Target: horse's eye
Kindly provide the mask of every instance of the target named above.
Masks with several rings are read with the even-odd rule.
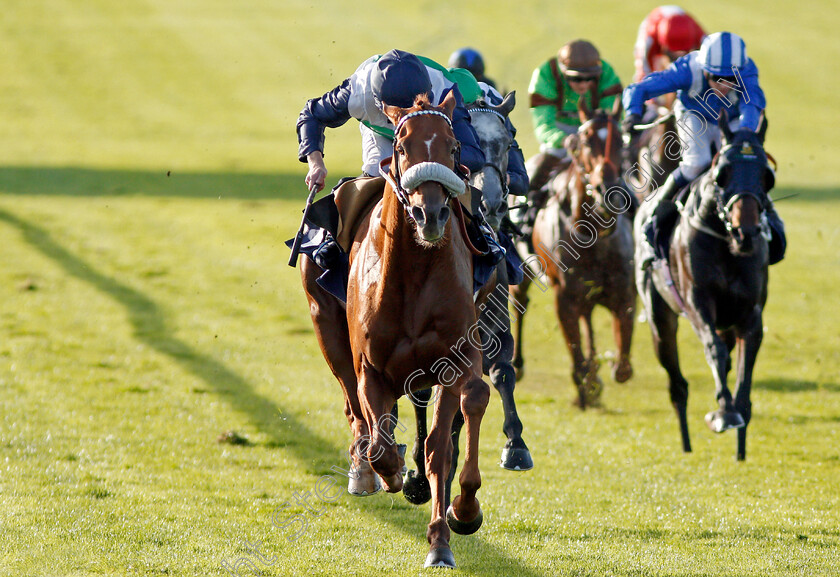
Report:
[[[405,150],[403,146],[401,145],[397,145],[396,149],[398,153],[398,154],[405,155]]]

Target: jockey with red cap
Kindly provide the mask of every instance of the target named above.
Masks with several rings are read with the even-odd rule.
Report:
[[[634,50],[635,68],[634,82],[639,82],[649,73],[665,69],[672,62],[690,52],[699,48],[705,33],[695,19],[678,6],[662,6],[653,10],[640,25]]]

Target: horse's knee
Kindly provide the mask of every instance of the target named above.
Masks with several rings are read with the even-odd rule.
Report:
[[[683,380],[671,380],[669,388],[671,402],[676,406],[684,406],[687,404],[688,396],[688,383]]]
[[[516,379],[515,369],[511,363],[496,363],[489,369],[489,377],[495,388],[501,392],[504,390],[512,392],[515,387]]]
[[[462,390],[461,395],[461,410],[465,416],[478,416],[483,415],[489,402],[490,394],[490,387],[481,379],[473,379],[466,384]]]

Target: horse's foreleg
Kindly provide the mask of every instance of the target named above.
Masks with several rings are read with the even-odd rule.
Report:
[[[585,383],[587,371],[586,366],[586,360],[582,352],[580,326],[579,320],[580,316],[579,310],[575,303],[563,298],[560,286],[555,286],[555,307],[561,329],[563,333],[566,345],[572,361],[572,376],[574,384],[578,392],[576,403],[583,411],[587,405],[587,393]]]
[[[426,471],[431,488],[432,504],[431,519],[427,531],[427,539],[430,545],[430,551],[426,559],[425,567],[434,566],[455,567],[455,560],[449,545],[450,530],[445,518],[446,506],[445,485],[451,464],[452,452],[451,432],[453,420],[459,408],[459,398],[456,392],[444,387],[438,394],[432,425],[426,440]]]
[[[737,386],[735,401],[735,408],[743,418],[744,426],[738,430],[737,460],[742,461],[746,459],[746,435],[747,427],[751,419],[751,403],[750,396],[753,370],[763,337],[763,326],[761,308],[757,305],[747,324],[740,332],[738,339]]]
[[[716,397],[719,408],[707,414],[705,420],[708,426],[713,432],[720,433],[728,429],[743,427],[744,423],[743,417],[735,410],[731,392],[727,385],[727,375],[730,362],[727,344],[715,330],[715,318],[702,297],[697,296],[693,300],[694,304],[702,302],[707,306],[698,306],[694,315],[690,315],[693,328],[703,343],[707,364],[711,367],[716,387]]]
[[[458,466],[460,434],[464,424],[464,418],[462,413],[459,409],[455,414],[452,425],[450,434],[452,445],[452,452],[450,468],[447,477],[445,487],[445,506],[448,508],[451,502],[451,488]]]
[[[393,493],[401,491],[403,483],[401,473],[404,462],[398,451],[391,432],[394,426],[391,410],[396,400],[390,389],[385,386],[382,376],[363,358],[359,380],[360,402],[365,413],[366,420],[370,425],[371,434],[367,441],[367,452],[363,447],[358,448],[366,455],[373,469],[383,481],[386,490]]]
[[[433,390],[431,388],[413,392],[410,398],[415,411],[416,429],[416,436],[412,454],[417,470],[408,470],[402,491],[408,501],[418,505],[429,501],[431,497],[431,491],[426,475],[426,461],[425,447],[427,436],[427,409]]]
[[[467,436],[465,446],[465,459],[459,479],[461,494],[453,500],[452,504],[447,512],[447,520],[451,529],[460,534],[471,534],[478,530],[482,522],[482,513],[476,494],[481,485],[481,479],[478,463],[479,437],[480,425],[488,403],[490,394],[488,385],[479,378],[475,377],[461,387],[460,407],[464,417]]]
[[[483,366],[502,400],[504,415],[503,431],[508,439],[502,451],[500,464],[504,469],[522,471],[533,468],[533,462],[529,450],[522,437],[523,426],[518,414],[514,398],[514,391],[516,383],[516,374],[511,361],[513,354],[514,344],[508,311],[508,294],[505,274],[505,282],[497,285],[481,312],[482,329],[482,337],[484,344]]]
[[[349,475],[348,492],[358,496],[369,495],[378,492],[380,488],[377,478],[366,459],[360,457],[359,446],[363,439],[369,438],[370,431],[358,398],[357,382],[350,343],[346,312],[339,300],[322,289],[316,282],[322,271],[307,256],[300,260],[301,275],[304,291],[308,301],[315,334],[324,357],[330,369],[340,384],[344,398],[344,410],[353,438],[349,450],[352,460],[353,474]]]
[[[530,277],[526,274],[522,282],[518,285],[510,285],[509,290],[510,297],[514,302],[514,320],[516,324],[514,343],[513,359],[512,363],[515,370],[516,378],[519,381],[524,375],[523,336],[523,326],[524,316],[529,303],[528,290],[531,283]]]
[[[679,361],[677,343],[678,317],[658,294],[649,279],[644,291],[649,295],[650,309],[648,313],[654,347],[658,360],[669,376],[669,385],[670,399],[678,418],[684,452],[692,452],[687,422],[688,383],[681,372]]]
[[[635,308],[633,300],[630,303],[613,311],[613,331],[618,353],[618,357],[613,368],[613,377],[616,382],[623,383],[630,379],[634,373],[630,359],[630,353],[634,323]]]

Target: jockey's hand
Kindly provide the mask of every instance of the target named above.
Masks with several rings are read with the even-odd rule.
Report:
[[[626,115],[622,123],[622,130],[627,134],[632,135],[640,131],[634,128],[636,125],[641,124],[642,120],[641,116],[635,113],[631,113]]]
[[[306,176],[305,181],[307,188],[311,190],[315,186],[318,192],[323,189],[325,185],[325,180],[328,172],[325,166],[322,153],[320,151],[316,151],[309,154],[307,158],[309,170]]]

